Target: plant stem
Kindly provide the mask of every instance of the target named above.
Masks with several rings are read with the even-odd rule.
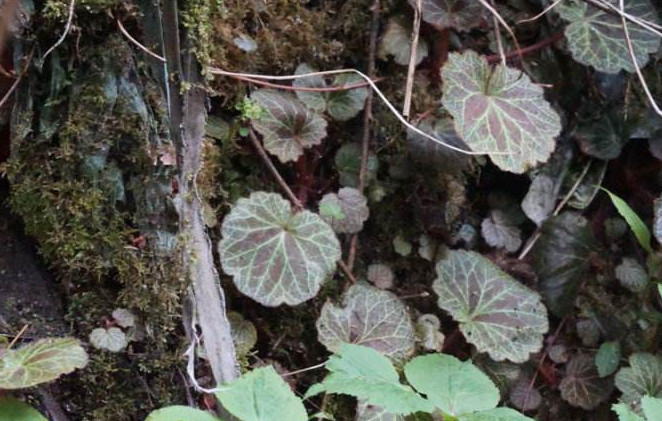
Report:
[[[522,56],[536,52],[556,42],[561,39],[565,36],[563,31],[560,31],[536,43],[521,49],[520,51],[512,51],[505,54],[505,58],[509,59]],[[501,60],[501,56],[498,54],[487,56],[488,63],[495,63]]]

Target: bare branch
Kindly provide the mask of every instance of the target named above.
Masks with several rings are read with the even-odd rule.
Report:
[[[74,14],[75,6],[75,0],[71,0],[68,11],[68,17],[63,34],[61,36],[53,46],[51,46],[43,56],[41,62],[43,63],[49,54],[59,46],[66,38],[71,28]]]
[[[404,104],[402,113],[404,117],[408,118],[410,111],[414,77],[417,59],[419,36],[421,21],[421,14],[422,0],[417,0],[415,11],[411,48],[411,49],[406,82]]]

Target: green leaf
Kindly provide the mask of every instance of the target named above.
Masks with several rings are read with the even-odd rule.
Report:
[[[87,354],[74,338],[61,338],[59,339],[43,339],[16,349],[8,350],[0,360],[0,390],[21,389],[52,381],[65,374],[71,373],[76,369],[83,368],[88,362]]]
[[[259,118],[252,121],[253,126],[263,137],[265,149],[278,157],[281,162],[295,161],[304,153],[304,149],[320,144],[326,136],[327,123],[321,116],[303,106],[295,96],[290,94],[267,89],[255,91],[250,98],[256,102],[265,110]]]
[[[624,121],[621,115],[614,112],[601,113],[599,118],[593,121],[581,122],[574,133],[575,138],[579,141],[582,151],[588,155],[603,160],[609,160],[617,158],[620,154],[623,147],[629,140],[631,135],[630,127],[626,121]]]
[[[364,107],[368,92],[368,88],[358,88],[329,92],[323,92],[297,91],[295,95],[308,107],[319,112],[327,112],[334,120],[341,121],[346,121],[356,116]],[[339,87],[356,84],[364,82],[362,78],[355,74],[341,74],[336,76],[331,84],[327,84],[323,77],[319,76],[305,77],[294,80],[293,86],[309,88],[320,88]],[[305,63],[297,66],[296,75],[318,72],[317,70]]]
[[[532,260],[533,266],[539,278],[538,288],[549,310],[557,316],[563,317],[573,309],[579,289],[590,266],[590,256],[593,250],[595,242],[589,222],[583,216],[570,212],[565,212],[551,218],[542,225],[541,236],[532,251]]]
[[[606,377],[616,372],[619,366],[621,355],[621,347],[619,341],[609,341],[611,342],[606,342],[601,345],[595,357],[595,365],[597,366],[597,370],[600,377]]]
[[[330,202],[324,203],[320,202],[319,207],[319,214],[324,218],[331,218],[339,221],[345,218],[341,205],[338,203],[332,202],[328,201]]]
[[[109,328],[96,328],[89,334],[89,341],[94,348],[107,350],[111,352],[120,352],[125,349],[128,343],[125,333],[120,329],[116,327],[111,327]]]
[[[331,228],[317,215],[306,210],[294,213],[290,203],[275,193],[255,192],[248,198],[240,199],[225,218],[222,228],[222,239],[219,244],[219,252],[224,271],[233,277],[234,283],[241,292],[266,306],[276,306],[282,304],[295,305],[314,297],[317,293],[323,281],[333,272],[340,257],[340,245]]]
[[[650,231],[646,225],[636,213],[623,199],[604,188],[600,188],[608,194],[612,202],[617,209],[619,213],[626,221],[635,235],[639,243],[646,251],[650,253],[652,252],[651,241],[651,235]]]
[[[459,31],[467,31],[481,25],[484,14],[486,9],[478,2],[474,0],[422,0],[421,7],[421,11],[422,19],[439,29],[453,28]],[[418,0],[409,0],[409,4],[415,8]]]
[[[450,54],[441,72],[444,81],[442,103],[454,118],[456,131],[469,147],[475,151],[489,151],[492,161],[503,170],[519,173],[523,173],[540,162],[546,162],[555,147],[555,139],[561,131],[560,117],[543,97],[543,91],[540,85],[534,84],[527,75],[516,69],[512,69],[500,64],[493,69],[485,58],[472,51]]]
[[[414,330],[412,322],[406,307],[394,294],[368,285],[357,284],[350,287],[346,294],[343,308],[337,307],[329,302],[325,303],[316,324],[320,341],[328,349],[333,352],[338,352],[344,344],[349,343],[370,347],[389,357],[396,359],[402,359],[412,352],[414,348]]]
[[[560,16],[570,23],[565,29],[565,33],[569,48],[574,59],[582,64],[589,65],[602,72],[616,74],[622,69],[631,72],[635,70],[630,57],[620,16],[604,10],[579,0],[566,0],[555,8]],[[660,43],[658,36],[635,24],[628,22],[628,27],[637,64],[642,68],[649,60],[649,55],[657,51]],[[647,0],[627,0],[625,4],[625,12],[635,17],[655,23],[659,23],[659,19],[653,5]],[[619,9],[619,0],[606,0],[607,3]]]
[[[145,421],[220,421],[217,417],[208,412],[186,406],[171,406],[156,410],[149,414]]]
[[[323,196],[320,202],[320,209],[323,207],[340,207],[342,218],[340,218],[320,212],[320,216],[332,227],[335,232],[352,234],[360,232],[363,227],[363,223],[368,219],[369,215],[368,201],[357,189],[349,187],[339,189],[338,193],[329,193]]]
[[[385,32],[382,36],[379,48],[379,56],[382,60],[386,60],[388,56],[393,56],[395,63],[405,66],[409,64],[412,46],[411,30],[407,28],[398,19],[393,19],[388,22]],[[428,44],[424,39],[420,39],[417,48],[415,63],[416,65],[420,64],[422,60],[428,56]]]
[[[0,396],[0,421],[46,421],[48,419],[31,406],[14,398],[6,396]]]
[[[358,188],[359,183],[359,176],[361,165],[362,151],[361,146],[355,143],[349,143],[344,145],[336,152],[335,159],[335,164],[340,176],[340,183],[342,186]],[[365,176],[366,186],[376,179],[379,162],[376,156],[370,152],[368,159],[367,170]]]
[[[424,399],[409,387],[400,383],[398,374],[389,360],[378,352],[371,348],[349,344],[344,344],[336,355],[332,356],[326,366],[330,373],[323,382],[312,387],[307,393],[306,397],[323,392],[344,394],[353,396],[369,404],[380,407],[390,413],[405,415],[420,411],[431,413],[434,409],[434,404]]]
[[[256,329],[254,325],[251,321],[247,320],[238,312],[231,311],[226,314],[231,327],[231,334],[235,347],[236,353],[239,355],[246,355],[255,345],[258,338]]]
[[[420,393],[424,394],[434,405],[445,413],[455,416],[466,413],[491,409],[497,406],[500,399],[499,390],[492,382],[488,376],[470,362],[463,362],[453,356],[440,354],[432,354],[416,357],[405,365],[404,370],[408,382]]]
[[[496,408],[486,411],[478,412],[471,414],[465,414],[458,417],[458,421],[535,421],[527,416],[525,416],[514,410],[509,408]]]
[[[547,312],[537,293],[519,283],[502,271],[491,262],[477,253],[457,250],[447,252],[446,258],[438,261],[436,268],[438,277],[433,283],[432,288],[439,297],[438,303],[439,307],[449,312],[454,319],[460,323],[460,328],[469,343],[475,345],[479,352],[487,352],[493,360],[501,361],[507,359],[514,362],[526,362],[529,358],[529,354],[541,350],[543,336],[548,330]]]
[[[637,404],[642,397],[646,395],[662,398],[662,360],[657,356],[646,353],[634,353],[629,358],[630,367],[621,368],[616,375],[615,380],[615,385],[622,393],[621,401],[628,404]]]
[[[639,293],[645,291],[650,282],[648,273],[646,270],[636,259],[624,257],[622,261],[615,269],[615,276],[623,287],[635,293]]]
[[[582,408],[588,411],[594,409],[601,403],[608,399],[613,389],[613,385],[611,379],[605,378],[601,378],[598,374],[595,364],[594,358],[588,355],[578,354],[573,357],[566,367],[566,373],[559,385],[559,389],[561,393],[561,397],[571,405]]]
[[[643,412],[646,417],[648,421],[662,420],[662,399],[656,398],[649,396],[644,396],[641,400],[641,404]]]
[[[224,408],[242,421],[307,421],[308,417],[302,401],[292,391],[289,386],[277,373],[271,365],[267,367],[259,368],[247,373],[229,385],[225,386],[215,393]]]
[[[621,403],[612,405],[612,409],[618,416],[620,421],[645,421],[645,420],[632,411],[627,405]]]

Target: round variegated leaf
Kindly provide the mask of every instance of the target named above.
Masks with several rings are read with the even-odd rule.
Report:
[[[516,69],[512,69],[500,64],[493,69],[485,58],[472,51],[461,54],[455,53],[451,54],[442,70],[442,77],[444,81],[442,103],[454,118],[456,131],[468,146],[475,151],[488,151],[493,162],[503,170],[522,173],[537,163],[546,161],[555,147],[555,138],[561,131],[560,117],[543,97],[542,88],[531,81],[527,75]]]
[[[593,357],[588,355],[579,354],[574,356],[567,366],[565,375],[559,386],[562,398],[572,405],[588,410],[591,410],[610,397],[613,387],[612,379],[600,377]]]
[[[565,33],[573,58],[582,64],[589,65],[602,72],[615,74],[623,69],[629,72],[635,71],[628,49],[627,42],[620,16],[592,5],[580,0],[565,0],[559,4],[556,10],[562,18],[570,23],[565,29]],[[643,67],[649,60],[649,55],[657,51],[660,44],[660,38],[655,34],[633,23],[628,22],[628,28],[636,61],[639,67]],[[653,6],[649,0],[628,0],[624,2],[625,12],[635,17],[655,23],[659,23],[659,18]],[[619,8],[619,0],[605,0],[609,5]]]
[[[126,309],[121,308],[117,308],[112,312],[112,316],[115,321],[120,327],[124,328],[128,328],[134,326],[136,319],[134,314],[130,311]]]
[[[476,253],[457,250],[448,252],[445,258],[439,261],[436,268],[438,277],[433,284],[433,289],[439,297],[438,303],[439,307],[449,312],[454,319],[460,323],[460,328],[469,343],[475,345],[479,352],[487,352],[494,360],[501,361],[506,359],[520,363],[527,361],[530,353],[541,350],[543,336],[548,330],[547,312],[538,294],[518,282],[502,271],[487,259]]]
[[[89,339],[92,346],[98,349],[104,349],[113,352],[119,352],[125,349],[128,344],[128,341],[125,333],[120,329],[116,327],[111,327],[107,329],[103,328],[97,328],[92,331],[89,336]]]
[[[271,153],[277,156],[281,162],[296,161],[303,153],[305,149],[319,144],[326,136],[327,123],[322,117],[307,108],[292,94],[279,92],[274,90],[265,89],[254,92],[250,97],[261,106],[264,111],[260,117],[252,121],[253,127],[262,135],[265,148]]]
[[[87,354],[74,338],[63,338],[61,339],[44,339],[24,346],[20,348],[7,350],[5,355],[0,360],[0,390],[22,389],[54,380],[63,375],[85,366],[89,360]]]
[[[482,6],[480,2],[475,0],[422,0],[421,5],[421,11],[422,19],[440,29],[452,28],[461,31],[467,31],[481,24],[481,18],[486,9]],[[409,4],[416,8],[417,0],[409,0]]]
[[[405,65],[409,64],[412,46],[411,30],[406,28],[398,20],[392,20],[388,22],[385,32],[382,37],[379,49],[379,55],[381,59],[386,60],[388,56],[393,56],[394,61],[398,64]],[[428,46],[424,39],[420,39],[418,43],[417,48],[415,63],[417,65],[428,56]]]
[[[393,272],[389,266],[385,264],[379,263],[369,265],[367,273],[367,279],[375,286],[380,289],[390,289],[394,286],[395,276]]]
[[[616,375],[615,380],[616,387],[622,392],[621,401],[630,405],[634,405],[638,404],[641,398],[646,395],[654,397],[662,398],[662,359],[658,356],[647,353],[634,353],[628,359],[630,367],[621,368]]]
[[[394,294],[364,284],[355,284],[348,290],[342,307],[337,307],[329,301],[324,305],[317,323],[318,337],[320,342],[326,346],[330,351],[335,352],[345,343],[349,343],[371,347],[383,354],[395,359],[401,359],[410,353],[413,349],[415,340],[413,325],[406,307]]]
[[[340,245],[331,228],[318,215],[305,210],[295,213],[290,204],[278,194],[262,192],[255,192],[248,198],[240,199],[223,221],[222,232],[223,238],[219,244],[219,251],[224,271],[233,277],[234,283],[241,292],[266,306],[276,306],[282,304],[295,305],[314,297],[327,276],[331,274],[340,258]]]
[[[346,121],[356,116],[363,109],[368,93],[367,87],[327,92],[313,92],[300,90],[296,92],[297,97],[308,107],[319,112],[327,112],[334,120],[341,121]],[[326,88],[334,86],[338,87],[355,84],[363,82],[362,78],[355,74],[341,74],[336,76],[330,86],[321,76],[303,77],[295,80],[293,86],[308,88]],[[316,72],[317,70],[303,62],[296,70],[296,74],[299,75]]]
[[[330,224],[334,231],[338,233],[357,233],[361,231],[364,223],[369,217],[369,210],[366,198],[356,188],[346,187],[340,189],[337,194],[333,193],[326,194],[320,201],[320,213],[323,219]],[[342,215],[321,211],[325,207],[333,208],[334,206],[340,208]]]

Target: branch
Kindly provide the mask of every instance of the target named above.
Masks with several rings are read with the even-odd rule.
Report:
[[[404,104],[402,113],[404,117],[409,117],[411,106],[411,101],[413,86],[414,75],[416,66],[420,27],[421,23],[421,14],[422,0],[417,0],[414,10],[415,12],[413,28],[411,48],[408,69],[406,82]]]
[[[42,57],[41,62],[43,64],[48,55],[60,45],[66,38],[71,28],[74,14],[75,6],[75,0],[71,0],[69,6],[68,13],[68,17],[63,34],[61,36],[56,42],[55,44],[50,47]]]

